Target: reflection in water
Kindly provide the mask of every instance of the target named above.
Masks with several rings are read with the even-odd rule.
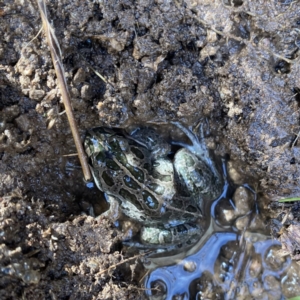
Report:
[[[275,252],[281,248],[279,242],[272,239],[259,212],[256,199],[257,195],[248,185],[233,187],[225,183],[223,194],[206,208],[206,215],[212,216],[208,228],[197,244],[179,253],[157,255],[150,258],[152,272],[145,279],[146,294],[150,300],[227,299],[282,299],[295,296],[300,294],[299,280],[300,266],[295,263],[288,257],[281,257]]]

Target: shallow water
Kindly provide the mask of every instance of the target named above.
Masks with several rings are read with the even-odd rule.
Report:
[[[146,260],[146,267],[152,270],[145,279],[144,284],[148,298],[152,300],[215,299],[283,299],[300,295],[299,282],[300,267],[287,256],[282,258],[276,253],[281,247],[279,242],[271,238],[270,231],[258,205],[260,200],[254,190],[246,184],[242,185],[236,185],[226,179],[222,196],[206,206],[206,215],[210,215],[210,223],[205,233],[194,246],[171,254],[158,254]],[[223,164],[224,175],[227,176],[224,163]]]

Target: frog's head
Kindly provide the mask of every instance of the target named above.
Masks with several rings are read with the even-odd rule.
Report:
[[[84,142],[84,146],[86,153],[92,160],[99,154],[103,156],[103,154],[105,150],[105,144],[107,143],[107,139],[115,134],[114,132],[107,128],[100,128],[96,130],[92,129],[88,131],[86,138]],[[99,156],[100,160],[102,159]]]

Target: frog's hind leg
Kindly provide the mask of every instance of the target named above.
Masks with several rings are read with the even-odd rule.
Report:
[[[104,216],[108,218],[114,222],[118,220],[122,214],[120,207],[119,202],[116,197],[109,195],[108,195],[105,193],[104,195],[106,199],[106,201],[110,204],[109,209],[102,213],[100,216]]]
[[[141,242],[144,244],[156,245],[160,245],[162,247],[167,247],[171,245],[179,244],[183,244],[187,242],[191,242],[195,237],[199,237],[203,230],[199,225],[190,223],[185,223],[173,227],[167,228],[152,227],[148,226],[142,227],[140,235]]]

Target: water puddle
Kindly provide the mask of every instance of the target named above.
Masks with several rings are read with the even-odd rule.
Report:
[[[205,233],[197,243],[191,247],[182,251],[168,255],[161,253],[154,256],[145,261],[145,265],[150,271],[145,279],[144,284],[147,296],[149,300],[226,299],[284,299],[300,295],[299,283],[300,266],[291,260],[288,256],[283,257],[276,254],[281,247],[279,242],[271,238],[269,229],[259,209],[258,204],[265,199],[259,199],[253,189],[247,185],[236,185],[226,182],[222,195],[212,203],[207,205],[206,213],[211,216],[210,223]]]

